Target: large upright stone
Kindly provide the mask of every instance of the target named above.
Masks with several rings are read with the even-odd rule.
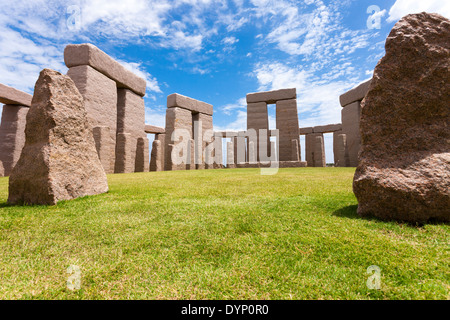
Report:
[[[25,133],[26,137],[25,145],[19,159],[10,176],[8,202],[12,204],[22,203],[29,204],[55,204],[59,201],[73,199],[79,197],[107,192],[108,188],[106,176],[97,154],[91,126],[88,120],[82,96],[72,80],[68,77],[52,70],[45,69],[41,72],[35,87],[31,108],[28,113]]]
[[[106,76],[89,66],[85,65],[70,68],[67,74],[73,80],[83,97],[88,118],[93,127],[110,127],[110,139],[108,143],[111,154],[109,160],[109,167],[104,167],[106,173],[114,173],[115,163],[115,158],[117,122],[117,92],[116,83]]]
[[[324,146],[324,139],[322,135],[320,135],[315,137],[314,153],[313,158],[314,156],[314,167],[326,167],[325,153]]]
[[[4,172],[5,174],[3,164],[1,160],[0,162],[0,177],[4,177]]]
[[[361,145],[360,122],[360,118],[361,108],[359,100],[358,102],[354,102],[348,105],[341,110],[342,118],[342,132],[346,135],[347,145],[348,161],[348,165],[355,168],[358,164],[358,154],[360,150]]]
[[[163,171],[164,169],[162,158],[162,144],[160,140],[155,139],[152,144],[151,158],[150,163],[150,171]]]
[[[184,158],[184,163],[175,163],[172,158],[172,152],[173,148],[180,144],[184,145],[185,151],[190,149],[190,140],[193,135],[192,112],[186,109],[176,107],[166,108],[166,131],[165,144],[165,170],[186,170],[190,157],[190,155],[180,153],[180,156]],[[177,129],[182,129],[190,137],[185,137],[186,141],[178,136],[172,136]],[[169,147],[169,145],[173,145],[173,147]],[[176,142],[172,139],[178,140]]]
[[[260,155],[259,146],[261,145],[260,136],[260,130],[264,129],[268,131],[269,130],[268,111],[267,104],[264,102],[260,102],[256,103],[247,103],[247,130],[254,129],[258,138],[255,152],[256,150],[257,161],[260,161]],[[267,154],[269,153],[270,142],[269,144],[270,138],[268,134],[265,140],[266,140]]]
[[[297,102],[296,99],[286,100],[277,101],[276,106],[276,124],[279,131],[279,161],[299,161],[293,158],[294,151],[293,150],[292,140],[296,140],[298,144],[297,148],[300,150],[299,139],[300,132],[299,131],[299,123],[298,119]]]
[[[433,219],[450,222],[450,78],[450,20],[436,14],[421,13],[406,16],[395,25],[386,41],[386,54],[380,61],[374,71],[374,76],[368,93],[362,103],[361,125],[362,145],[359,162],[354,178],[353,189],[358,200],[358,213],[363,216],[371,215],[384,219],[394,219],[412,222],[423,222]]]
[[[29,109],[28,107],[13,105],[4,105],[3,107],[0,128],[0,159],[3,163],[5,176],[9,175],[19,159],[25,142],[25,136],[26,116]]]

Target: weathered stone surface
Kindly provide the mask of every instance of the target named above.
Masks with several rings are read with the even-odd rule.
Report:
[[[299,141],[297,139],[293,139],[292,141],[291,139],[292,148],[293,149],[291,149],[293,153],[292,156],[293,161],[299,161],[301,160],[301,156],[299,146]]]
[[[3,163],[4,171],[4,176],[9,176],[9,175],[19,159],[25,142],[25,138],[26,116],[29,109],[28,107],[13,105],[4,105],[3,107],[0,128],[0,159]]]
[[[216,168],[222,168],[223,166],[223,139],[221,135],[214,135],[214,163],[213,167]]]
[[[362,103],[361,127],[362,145],[359,162],[354,178],[353,189],[359,203],[358,212],[361,216],[374,216],[384,219],[393,219],[419,223],[433,219],[449,222],[450,218],[450,94],[450,21],[440,15],[422,13],[405,16],[395,25],[386,41],[386,54],[380,61],[374,71],[374,76],[368,93]]]
[[[4,169],[2,161],[0,161],[0,177],[4,177],[5,175]]]
[[[144,137],[139,137],[137,140],[136,154],[135,161],[135,172],[148,172],[149,170],[149,142],[148,138]]]
[[[305,135],[305,157],[307,164],[308,167],[314,167],[315,165],[315,156],[314,156],[316,149],[316,137],[321,136],[319,137],[323,137],[323,134],[319,133],[312,133],[314,134],[309,134]]]
[[[145,133],[152,134],[164,134],[165,132],[165,128],[151,125],[146,124],[144,129],[145,131]]]
[[[104,167],[106,173],[114,173],[115,169],[115,158],[117,123],[117,88],[115,82],[101,73],[89,66],[77,66],[69,69],[67,75],[73,80],[83,97],[88,118],[92,127],[110,127],[110,148],[111,152],[109,168]]]
[[[278,101],[285,100],[289,100],[296,99],[296,88],[291,88],[287,89],[283,89],[271,91],[264,92],[252,93],[247,94],[246,99],[248,104],[253,103],[264,102],[268,104],[273,104],[277,102]]]
[[[11,87],[7,86],[3,84],[0,84],[0,103],[8,105],[18,105],[28,107],[31,107],[32,95],[29,94]]]
[[[234,143],[232,142],[227,142],[227,168],[235,168],[235,164],[234,147]],[[233,142],[233,137],[232,140]]]
[[[323,136],[320,135],[315,137],[315,141],[313,159],[314,157],[314,166],[317,167],[326,167],[325,153]]]
[[[162,142],[159,140],[155,139],[152,144],[151,158],[150,167],[150,171],[163,171],[164,169],[162,158]]]
[[[117,92],[117,133],[129,133],[130,135],[131,157],[129,159],[133,165],[136,163],[137,145],[138,139],[146,137],[145,128],[145,104],[143,98],[139,96],[129,89],[118,89]]]
[[[340,96],[340,103],[342,107],[344,107],[354,102],[360,101],[364,98],[368,91],[371,81],[371,79],[359,84],[359,85]]]
[[[110,133],[110,128],[105,126],[99,127],[93,127],[93,135],[95,142],[96,148],[100,161],[102,164],[103,168],[109,168],[111,161],[112,148],[111,144]]]
[[[115,173],[133,173],[135,168],[134,164],[135,164],[132,160],[132,142],[134,140],[129,133],[118,133],[116,143],[116,154],[115,169]]]
[[[177,107],[192,111],[192,112],[197,113],[197,112],[213,116],[213,105],[188,97],[175,93],[167,96],[167,107],[170,108]]]
[[[361,109],[360,102],[355,102],[349,105],[348,105],[341,110],[341,113],[343,132],[346,136],[347,145],[348,163],[349,167],[356,167],[358,164],[358,154],[361,147],[360,120]]]
[[[300,135],[304,135],[313,133],[314,132],[314,128],[312,127],[303,127],[305,128],[300,128],[299,131]]]
[[[185,170],[187,167],[187,157],[183,164],[174,164],[172,160],[172,148],[181,143],[186,145],[187,148],[188,141],[193,137],[193,132],[192,115],[191,111],[183,108],[174,107],[166,109],[166,123],[165,154],[165,170]],[[176,129],[182,129],[186,130],[189,135],[186,141],[178,137],[171,137]],[[180,153],[180,156],[186,157],[188,156]],[[173,139],[174,138],[179,141],[175,143]],[[169,145],[173,145],[174,146],[169,148]]]
[[[80,66],[90,66],[116,82],[118,88],[127,88],[133,91],[137,94],[143,97],[146,91],[146,81],[127,69],[108,55],[92,44],[86,43],[88,44],[72,44],[65,47],[64,54],[64,59],[66,66],[70,68]]]
[[[260,137],[260,130],[262,129],[269,130],[268,111],[267,104],[264,102],[260,102],[256,103],[248,103],[247,108],[247,130],[254,129],[258,138],[255,150],[257,159],[258,162],[260,159],[260,144],[261,146]],[[266,143],[268,153],[270,145],[269,143],[270,138],[267,134]]]
[[[334,142],[335,146],[335,166],[338,167],[347,167],[348,165],[348,157],[347,150],[346,135],[341,133],[342,134],[337,134]]]
[[[8,202],[12,204],[22,203],[31,204],[55,204],[59,201],[73,199],[79,197],[107,192],[108,188],[106,175],[98,157],[92,132],[92,128],[89,123],[84,105],[83,98],[70,78],[52,70],[45,69],[41,72],[35,87],[31,108],[28,113],[25,133],[26,141],[19,160],[11,173],[9,181],[9,193]]]
[[[161,161],[161,171],[163,171],[165,170],[164,165],[165,167],[165,144],[166,134],[162,133],[160,134],[155,134],[155,140],[157,140],[161,142],[161,153],[160,157]]]
[[[342,124],[328,124],[330,125],[318,126],[314,127],[313,130],[314,133],[330,133],[342,130]]]
[[[298,119],[297,102],[295,98],[290,100],[284,100],[276,102],[276,125],[279,132],[279,161],[296,161],[297,159],[292,158],[293,153],[292,148],[292,140],[296,140],[299,141],[299,123]],[[298,145],[298,149],[300,150],[300,145]]]

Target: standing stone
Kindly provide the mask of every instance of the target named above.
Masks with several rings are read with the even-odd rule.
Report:
[[[214,138],[214,163],[213,167],[216,168],[222,168],[223,166],[223,141],[222,135],[215,135]]]
[[[145,138],[141,137],[137,139],[136,155],[135,160],[135,172],[148,172],[149,170],[149,142],[148,138]]]
[[[110,128],[110,139],[109,143],[111,155],[109,167],[104,168],[106,173],[114,173],[115,167],[116,134],[117,128],[117,93],[116,82],[89,66],[83,65],[81,66],[71,67],[66,74],[73,80],[83,97],[88,118],[92,127],[106,126]]]
[[[173,149],[168,147],[171,144],[175,146],[181,143],[188,145],[190,140],[193,135],[192,120],[192,116],[191,111],[183,108],[176,107],[166,108],[166,122],[165,155],[165,170],[186,170],[187,166],[187,158],[186,159],[185,163],[177,164],[173,163],[171,155]],[[175,137],[175,139],[179,139],[182,141],[175,142],[172,139],[172,133],[177,129],[183,129],[187,131],[190,135],[188,141],[183,141],[179,137]],[[187,154],[182,156],[187,157]]]
[[[361,144],[360,123],[361,110],[361,106],[359,101],[349,104],[343,108],[341,112],[343,132],[347,138],[347,149],[349,161],[348,165],[351,167],[356,167],[358,164],[358,155],[360,148]]]
[[[164,169],[162,159],[162,144],[160,140],[155,139],[152,144],[151,158],[150,167],[150,171],[163,171]]]
[[[227,142],[227,168],[235,168],[234,150],[234,144],[235,143],[231,142]],[[232,140],[233,142],[234,138],[232,138]]]
[[[277,101],[276,106],[276,125],[279,132],[279,161],[296,161],[293,157],[292,140],[297,140],[297,144],[299,140],[299,127],[297,105],[297,99],[292,99],[290,100],[285,100]],[[300,147],[298,144],[298,150]]]
[[[3,108],[0,129],[0,159],[3,163],[4,171],[4,176],[9,176],[20,157],[23,148],[25,143],[25,136],[26,116],[29,109],[28,107],[13,105],[4,105]]]
[[[316,137],[323,137],[323,134],[319,133],[315,133],[311,134],[306,134],[305,137],[305,151],[306,155],[305,156],[308,168],[309,167],[314,167],[315,165],[315,160],[314,154],[316,150],[316,145],[315,147],[316,141]]]
[[[362,103],[361,125],[362,145],[359,162],[354,178],[353,189],[358,201],[358,213],[362,216],[374,216],[384,219],[393,219],[419,223],[433,219],[450,222],[450,78],[450,21],[437,14],[420,13],[406,16],[395,25],[386,41],[386,54],[380,61],[374,71],[374,76],[368,93]]]
[[[264,102],[260,102],[256,103],[247,103],[247,130],[254,129],[258,138],[257,148],[256,153],[258,161],[260,161],[259,153],[259,146],[261,145],[261,141],[259,141],[259,130],[264,129],[268,131],[269,130],[268,111],[267,104]],[[269,145],[270,145],[269,141],[270,137],[267,135],[266,141],[267,153],[265,154],[269,154]]]
[[[321,135],[315,137],[314,152],[314,156],[313,154],[314,160],[314,167],[326,167],[324,144],[323,136]]]
[[[118,133],[116,143],[116,150],[115,173],[130,173],[134,172],[134,165],[131,160],[132,156],[132,142],[133,140],[130,133]]]
[[[21,203],[30,204],[46,204],[55,205],[58,201],[73,199],[79,197],[103,193],[108,191],[106,175],[98,157],[92,132],[92,128],[88,120],[82,96],[73,82],[70,78],[50,69],[44,69],[41,73],[35,87],[31,108],[28,113],[25,133],[26,139],[25,144],[19,160],[13,170],[9,180],[9,192],[8,203],[13,204]]]
[[[300,154],[299,147],[299,143],[297,139],[293,139],[291,142],[292,146],[291,148],[292,152],[292,161],[300,161]]]
[[[336,160],[335,165],[337,167],[347,167],[348,165],[348,157],[346,143],[346,135],[344,134],[340,134],[336,136],[335,147],[335,162]]]
[[[0,160],[0,177],[4,177],[5,175],[3,164]]]
[[[255,144],[254,141],[249,141],[248,146],[248,162],[251,164],[257,163],[256,158]]]

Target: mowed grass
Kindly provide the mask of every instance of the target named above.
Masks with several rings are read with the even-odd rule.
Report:
[[[419,226],[361,218],[356,214],[357,202],[352,192],[353,168],[298,168],[280,170],[277,175],[263,176],[258,169],[210,170],[108,175],[110,191],[106,194],[61,202],[54,206],[7,206],[8,178],[0,178],[0,299],[449,299],[449,226],[444,224],[428,224]],[[81,268],[81,290],[67,290],[66,281],[70,275],[66,271],[71,264]],[[366,282],[369,276],[366,271],[371,264],[381,267],[381,290],[368,289]]]

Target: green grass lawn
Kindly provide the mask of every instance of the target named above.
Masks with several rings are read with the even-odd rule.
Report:
[[[361,218],[356,214],[357,202],[352,192],[353,168],[298,168],[281,170],[274,176],[261,176],[258,169],[212,170],[108,175],[110,191],[106,194],[61,202],[54,206],[8,206],[6,202],[8,193],[8,178],[0,178],[0,299],[449,299],[450,276],[449,261],[450,226],[443,224],[430,224],[419,226]],[[71,264],[81,268],[81,290],[67,290],[66,284],[69,274],[65,272]],[[381,267],[381,290],[367,289],[367,268],[372,265]]]

